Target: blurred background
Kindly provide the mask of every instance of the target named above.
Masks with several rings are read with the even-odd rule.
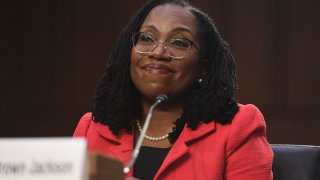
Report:
[[[147,0],[119,0],[115,1],[99,0],[92,1],[80,0],[34,0],[28,1],[18,0],[14,1],[4,0],[0,2],[0,62],[1,98],[0,137],[37,137],[72,136],[74,130],[80,117],[86,112],[91,111],[91,99],[94,95],[96,82],[102,74],[105,64],[113,43],[118,35],[135,12]],[[238,80],[240,88],[236,95],[238,101],[244,104],[251,103],[257,105],[264,114],[267,125],[267,135],[270,143],[308,144],[320,145],[320,84],[319,79],[320,57],[319,53],[320,31],[320,0],[314,0],[248,0],[244,1],[226,0],[194,0],[190,3],[206,11],[214,20],[224,39],[228,42],[237,61],[238,71]]]

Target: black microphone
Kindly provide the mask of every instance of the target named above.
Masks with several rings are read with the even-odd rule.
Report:
[[[157,105],[164,102],[168,100],[168,98],[165,94],[161,94],[156,97],[156,101],[155,102],[150,108],[147,116],[143,127],[137,142],[134,149],[130,160],[128,164],[124,167],[123,171],[126,175],[128,173],[133,166],[139,154],[140,149],[143,141],[143,139],[146,133],[146,131],[148,127],[152,116],[153,110]]]
[[[167,95],[163,94],[158,95],[156,98],[156,102],[157,100],[159,104],[160,103],[167,101],[168,99]]]

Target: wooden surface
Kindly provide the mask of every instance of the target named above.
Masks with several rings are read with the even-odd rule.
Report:
[[[125,176],[123,172],[123,167],[124,169],[122,162],[113,158],[107,157],[102,155],[98,153],[91,152],[90,154],[89,152],[89,180],[124,180]]]

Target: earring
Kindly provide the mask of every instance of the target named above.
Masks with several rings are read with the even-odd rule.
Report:
[[[203,80],[202,78],[199,78],[198,81],[199,84],[201,84]]]

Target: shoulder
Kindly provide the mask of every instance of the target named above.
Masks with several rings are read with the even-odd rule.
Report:
[[[77,126],[73,135],[74,137],[85,136],[87,135],[87,132],[90,126],[93,121],[93,117],[91,112],[88,112],[83,115],[79,121]]]
[[[259,109],[254,105],[250,104],[246,105],[239,104],[239,111],[235,116],[233,120],[228,129],[228,144],[227,146],[229,150],[233,149],[237,149],[242,144],[253,136],[260,137],[265,137],[266,135],[266,124],[263,116]]]
[[[239,125],[246,126],[245,130],[251,127],[260,126],[265,127],[266,125],[264,119],[264,118],[261,112],[255,105],[251,104],[243,105],[244,104],[239,104],[239,109],[238,113],[235,116],[231,124],[233,125],[231,126]]]
[[[256,106],[250,104],[248,105],[239,105],[240,109],[229,126],[228,131],[226,146],[226,160],[227,162],[225,179],[251,179],[253,176],[256,179],[272,179],[272,168],[273,152],[267,140],[266,135],[266,125],[263,117],[260,111]]]
[[[84,137],[91,138],[104,137],[102,138],[108,139],[115,142],[120,142],[120,140],[124,137],[126,137],[128,133],[126,131],[122,131],[118,134],[120,135],[114,135],[107,125],[102,124],[94,121],[94,117],[92,113],[91,112],[87,112],[89,113],[84,114],[79,121],[79,122],[74,132],[73,136],[76,137]]]

